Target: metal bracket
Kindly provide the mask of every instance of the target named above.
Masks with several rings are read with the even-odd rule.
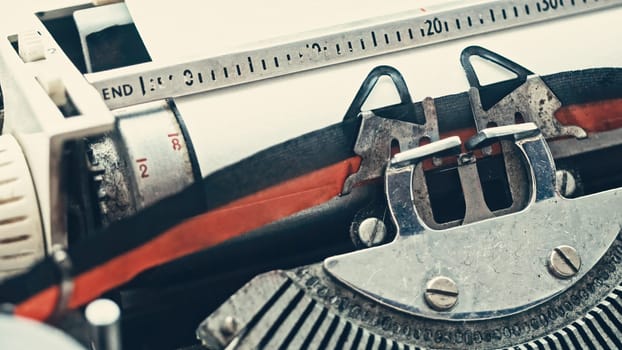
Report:
[[[51,254],[52,261],[56,264],[60,278],[58,298],[51,317],[51,320],[56,321],[60,319],[67,310],[74,288],[74,284],[71,271],[73,265],[70,258],[65,250],[64,250],[58,245]]]
[[[479,221],[490,218],[495,216],[489,208],[485,200],[479,175],[476,164],[476,159],[472,153],[463,153],[458,158],[458,169],[459,177],[464,198],[466,211],[462,224],[466,224]]]
[[[329,258],[324,261],[324,269],[338,280],[376,301],[407,313],[432,318],[459,320],[487,319],[510,315],[544,302],[566,289],[592,269],[616,238],[622,224],[618,209],[622,206],[622,188],[570,200],[562,197],[556,191],[555,165],[546,141],[534,123],[484,129],[465,144],[469,150],[486,146],[500,140],[511,141],[519,150],[528,169],[530,189],[529,204],[523,211],[470,223],[444,230],[431,230],[421,218],[413,199],[415,170],[424,158],[454,149],[461,144],[457,138],[445,139],[395,155],[386,171],[386,193],[393,220],[398,228],[395,240],[385,245]],[[427,283],[440,275],[454,281],[460,294],[457,303],[449,310],[440,311],[429,306],[424,297]],[[551,251],[560,246],[572,246],[581,256],[581,267],[571,279],[563,280],[548,272],[547,262]],[[515,286],[530,286],[529,290],[508,286],[508,277]],[[369,264],[378,260],[383,264]]]
[[[478,46],[469,46],[461,54],[461,62],[470,86],[469,93],[471,107],[477,129],[480,131],[492,126],[501,126],[517,124],[523,122],[532,122],[536,124],[546,139],[568,136],[583,138],[587,136],[584,130],[576,126],[564,126],[559,123],[553,114],[561,107],[561,103],[540,77],[534,75],[532,71],[494,52]],[[527,205],[528,195],[524,185],[527,180],[523,163],[512,141],[501,140],[501,146],[512,202],[510,207],[502,210],[502,214],[520,211]],[[479,57],[516,74],[517,77],[513,80],[500,83],[488,90],[488,86],[482,86],[471,62],[473,56]],[[482,151],[488,155],[492,148],[486,147]]]
[[[526,158],[530,168],[532,193],[532,201],[538,202],[547,199],[559,196],[556,191],[555,163],[547,144],[539,128],[533,123],[511,125],[485,129],[467,141],[466,146],[470,150],[486,146],[500,140],[512,140],[521,151]]]
[[[343,120],[349,120],[358,116],[362,119],[354,149],[354,152],[362,158],[362,162],[358,172],[349,176],[344,183],[342,195],[350,193],[354,185],[361,182],[381,177],[388,161],[390,159],[393,140],[398,141],[400,149],[410,149],[418,146],[422,138],[426,138],[434,142],[439,139],[438,123],[434,101],[430,96],[422,101],[425,119],[425,124],[417,124],[394,119],[385,118],[378,116],[372,111],[360,111],[381,76],[390,77],[398,92],[401,101],[399,105],[404,111],[399,112],[414,116],[414,105],[404,79],[400,72],[391,66],[378,66],[372,70],[363,82]]]
[[[422,138],[427,138],[433,141],[438,140],[439,138],[436,116],[426,116],[427,123],[424,125],[415,124],[398,120],[388,119],[376,116],[373,112],[364,112],[360,114],[362,120],[354,150],[362,159],[359,171],[349,176],[344,183],[342,194],[349,194],[355,184],[368,180],[381,177],[388,161],[391,155],[391,147],[394,139],[398,142],[400,149],[411,149],[418,146]]]
[[[461,63],[466,74],[470,85],[469,94],[473,113],[478,131],[491,126],[501,126],[515,124],[518,119],[535,123],[541,131],[543,136],[547,139],[565,136],[572,136],[576,138],[584,138],[588,135],[583,129],[577,126],[565,126],[559,123],[553,113],[560,108],[562,104],[540,77],[534,75],[531,71],[500,55],[484,48],[477,46],[469,46],[461,52]],[[478,56],[516,74],[516,82],[524,82],[489,108],[483,106],[481,92],[482,88],[470,60],[472,56]]]

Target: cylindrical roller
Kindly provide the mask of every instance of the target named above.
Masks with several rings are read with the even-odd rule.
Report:
[[[108,299],[99,299],[90,303],[85,310],[85,317],[91,328],[92,344],[94,350],[121,350],[121,341],[119,319],[120,321],[120,309],[116,303]]]

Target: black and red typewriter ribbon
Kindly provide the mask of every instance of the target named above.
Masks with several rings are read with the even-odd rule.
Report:
[[[73,265],[72,270],[74,287],[69,299],[68,308],[78,308],[108,291],[126,283],[144,271],[211,247],[302,211],[324,203],[340,195],[346,177],[358,170],[361,160],[352,152],[360,123],[356,120],[349,120],[277,145],[209,176],[180,193],[160,201],[135,216],[113,224],[98,235],[70,247],[68,253]],[[622,69],[594,69],[582,71],[562,73],[542,78],[564,104],[555,114],[562,124],[579,126],[591,133],[622,128]],[[49,257],[33,267],[29,272],[6,281],[0,285],[0,302],[15,304],[15,314],[39,320],[46,320],[52,315],[58,302],[60,293],[58,267]],[[464,139],[475,134],[467,94],[459,94],[436,99],[442,138],[458,134]],[[451,122],[452,118],[466,118],[467,122]],[[459,126],[452,129],[442,125],[453,124]]]

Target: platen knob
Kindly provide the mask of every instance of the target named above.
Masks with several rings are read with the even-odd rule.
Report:
[[[0,280],[22,271],[44,256],[45,252],[45,245],[41,219],[34,186],[26,160],[18,143],[11,135],[0,135]]]

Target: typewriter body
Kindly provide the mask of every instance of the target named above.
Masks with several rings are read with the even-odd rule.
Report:
[[[275,0],[264,5],[207,4],[197,1],[164,2],[59,0],[29,1],[2,10],[0,22],[0,307],[0,348],[83,349],[314,349],[617,348],[622,344],[622,90],[621,2],[614,0],[507,0],[373,4],[292,4]]]

